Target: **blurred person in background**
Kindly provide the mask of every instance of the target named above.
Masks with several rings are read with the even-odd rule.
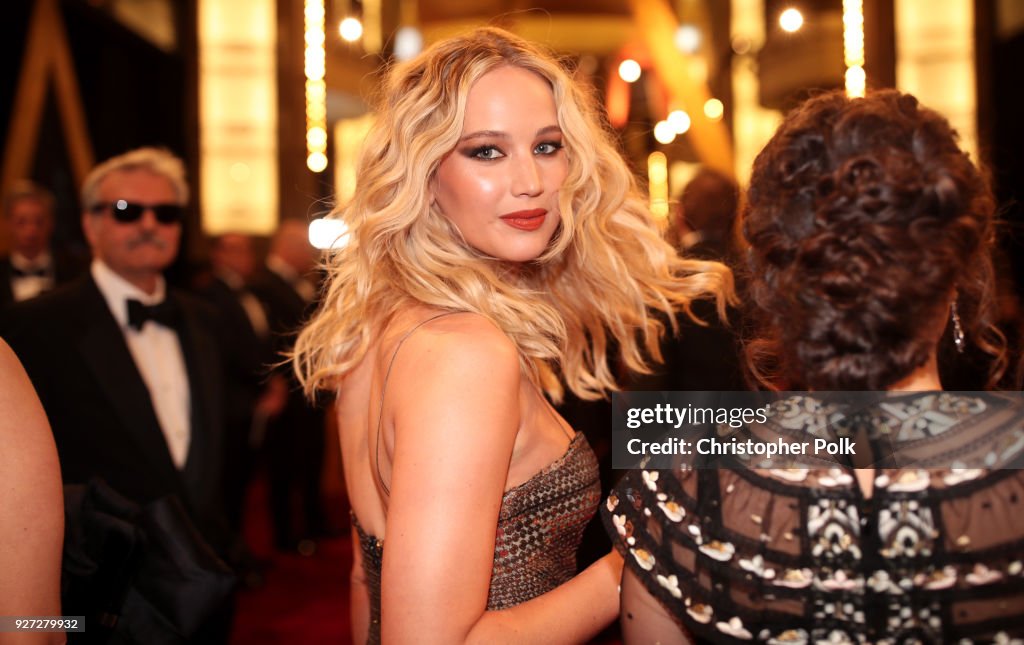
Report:
[[[271,365],[277,361],[267,308],[249,287],[258,267],[251,237],[240,233],[225,233],[212,240],[210,255],[211,275],[196,292],[216,308],[223,328],[224,352],[227,358],[225,451],[225,507],[231,525],[236,532],[241,530],[247,488],[256,452],[263,438],[267,421],[281,412],[287,396],[287,384],[281,375],[270,376]]]
[[[716,170],[702,166],[686,185],[681,196],[676,224],[679,242],[678,249],[683,255],[694,259],[719,261],[734,266],[738,257],[734,235],[734,228],[738,207],[739,187],[733,179]]]
[[[206,545],[225,559],[232,540],[222,507],[223,427],[223,364],[212,313],[204,303],[166,285],[162,273],[177,256],[188,192],[183,162],[164,149],[140,148],[105,161],[92,170],[82,186],[82,227],[94,258],[88,273],[58,290],[11,308],[3,334],[18,355],[37,390],[52,427],[65,484],[85,484],[98,477],[120,495],[139,505],[170,496],[178,498]],[[226,640],[230,608],[225,606],[201,631],[205,642]]]
[[[278,550],[309,555],[315,550],[315,539],[328,533],[321,493],[325,424],[322,410],[307,400],[290,366],[280,364],[274,373],[275,383],[286,383],[287,397],[280,414],[268,421],[264,444],[269,484],[269,500],[275,545]],[[273,236],[264,267],[253,278],[252,288],[266,306],[277,363],[292,350],[298,331],[316,306],[319,275],[314,271],[319,254],[308,240],[308,224],[295,219],[284,219]]]
[[[52,248],[51,243],[54,231],[54,196],[46,189],[28,180],[22,180],[14,183],[4,198],[4,213],[10,236],[11,247],[9,255],[0,259],[0,309],[11,303],[30,299],[69,281],[81,273],[81,267],[69,255]]]
[[[634,374],[626,384],[627,389],[645,391],[730,391],[747,389],[742,362],[741,336],[743,325],[740,308],[730,307],[724,320],[719,318],[714,303],[708,300],[697,300],[691,306],[692,316],[680,312],[675,315],[674,331],[663,338],[661,345],[662,362],[652,366],[651,374]],[[720,262],[734,268],[739,256],[733,233],[738,204],[738,186],[733,179],[716,170],[702,166],[684,188],[673,227],[665,238],[674,243],[679,254],[685,259]],[[742,277],[737,273],[737,291],[742,294]]]

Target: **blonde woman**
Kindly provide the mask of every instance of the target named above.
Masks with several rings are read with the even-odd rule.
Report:
[[[488,27],[441,43],[391,71],[362,154],[355,198],[336,214],[351,229],[350,245],[328,259],[330,279],[323,305],[296,342],[296,363],[307,389],[337,391],[342,454],[354,519],[353,621],[356,642],[577,642],[586,640],[615,619],[622,559],[611,553],[576,576],[574,550],[599,501],[597,463],[588,445],[549,405],[562,395],[562,381],[583,398],[596,398],[616,386],[605,353],[613,340],[626,367],[642,371],[645,351],[655,354],[662,328],[648,311],[687,308],[691,299],[731,288],[731,275],[718,264],[681,262],[659,237],[631,175],[599,118],[592,99],[549,54],[505,31]]]

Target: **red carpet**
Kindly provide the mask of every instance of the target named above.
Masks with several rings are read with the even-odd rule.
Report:
[[[256,558],[268,561],[263,585],[255,589],[243,589],[239,595],[231,645],[342,644],[351,642],[348,609],[348,583],[351,564],[351,546],[348,537],[318,541],[316,552],[310,556],[274,552],[272,547],[270,526],[266,508],[266,488],[264,482],[259,481],[252,487],[246,523],[246,539]]]

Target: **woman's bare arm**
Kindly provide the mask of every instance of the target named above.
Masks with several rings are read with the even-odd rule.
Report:
[[[0,616],[61,616],[60,579],[64,516],[61,475],[56,449],[46,416],[35,392],[19,361],[6,343],[0,340],[0,472]],[[3,645],[64,642],[64,634],[28,634],[0,633],[0,641]]]
[[[560,588],[508,610],[486,612],[498,515],[519,423],[520,367],[517,352],[509,339],[486,320],[475,316],[445,318],[409,339],[391,377],[388,394],[394,414],[395,440],[383,568],[382,637],[387,643],[544,642],[583,642],[613,620],[618,610],[617,586],[622,560],[609,555]]]
[[[621,624],[624,643],[628,645],[652,645],[656,643],[663,645],[689,645],[694,642],[652,594],[647,589],[631,570],[627,568],[622,575]]]

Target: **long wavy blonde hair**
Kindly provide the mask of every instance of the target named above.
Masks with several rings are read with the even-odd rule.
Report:
[[[329,282],[320,308],[298,338],[294,350],[295,369],[308,394],[336,388],[340,379],[358,364],[381,329],[398,310],[412,302],[445,310],[475,312],[495,323],[517,346],[525,372],[557,402],[563,395],[560,378],[582,399],[596,399],[617,386],[606,353],[613,338],[623,364],[631,370],[645,372],[649,358],[660,360],[658,345],[664,327],[651,310],[664,311],[674,326],[673,310],[690,311],[690,301],[710,294],[717,298],[720,316],[732,294],[732,275],[718,263],[681,260],[661,237],[633,177],[602,120],[595,99],[572,79],[556,58],[509,32],[489,27],[437,43],[415,59],[393,66],[382,90],[375,123],[365,140],[358,166],[355,197],[332,214],[346,223],[351,237],[346,247],[325,259]],[[452,223],[431,203],[428,185],[443,158],[454,149],[461,135],[469,90],[486,73],[505,64],[526,69],[546,79],[553,93],[570,169],[559,193],[560,225],[543,255],[515,270],[469,246]]]

